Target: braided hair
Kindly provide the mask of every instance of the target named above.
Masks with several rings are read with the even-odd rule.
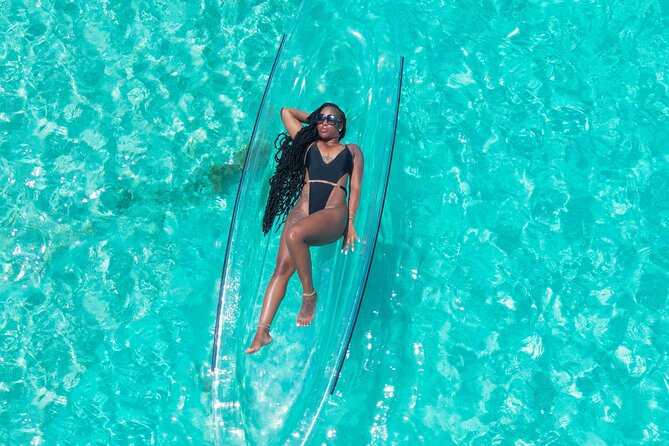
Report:
[[[308,125],[302,128],[293,139],[285,132],[279,133],[275,141],[276,153],[274,157],[277,164],[274,175],[269,180],[270,188],[263,218],[262,229],[265,236],[269,231],[278,217],[277,229],[284,223],[288,213],[296,203],[304,183],[305,174],[304,157],[309,146],[319,138],[317,127],[319,123],[313,122],[313,116],[321,112],[323,108],[330,107],[335,109],[339,114],[343,125],[339,133],[340,139],[344,137],[346,129],[346,118],[344,112],[335,104],[326,102],[311,113],[307,119]]]

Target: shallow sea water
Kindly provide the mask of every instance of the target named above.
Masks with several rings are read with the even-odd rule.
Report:
[[[398,137],[385,212],[367,292],[337,393],[326,405],[311,444],[663,444],[669,442],[669,231],[669,206],[664,194],[669,186],[669,65],[668,4],[663,1],[437,1],[399,2],[402,48],[406,61]],[[199,444],[212,442],[209,363],[219,275],[244,152],[280,36],[290,29],[299,1],[238,2],[58,2],[0,1],[0,335],[0,444]]]

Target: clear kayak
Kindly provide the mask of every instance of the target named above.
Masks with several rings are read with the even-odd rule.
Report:
[[[295,20],[296,28],[281,41],[252,134],[234,208],[222,274],[212,354],[213,436],[217,444],[286,445],[307,444],[324,403],[335,388],[357,317],[368,276],[383,209],[394,144],[401,88],[403,59],[398,55],[393,11],[367,12],[362,4],[343,1],[327,5],[304,2]],[[289,284],[287,293],[272,325],[273,343],[252,356],[244,353],[255,332],[264,292],[273,270],[278,248],[279,232],[262,233],[261,224],[271,176],[274,170],[275,137],[283,130],[279,109],[285,106],[311,111],[325,101],[337,103],[346,113],[348,120],[345,142],[358,144],[364,153],[365,163],[360,205],[356,218],[356,230],[361,240],[353,252],[342,255],[340,242],[312,249],[314,285],[319,295],[315,318],[310,327],[296,327],[296,317],[301,304],[301,288],[296,274]]]

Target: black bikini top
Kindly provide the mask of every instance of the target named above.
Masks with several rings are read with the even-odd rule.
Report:
[[[316,143],[313,143],[308,150],[305,162],[305,166],[308,172],[310,180],[319,180],[336,183],[346,174],[351,175],[353,167],[353,156],[347,144],[344,149],[338,153],[332,161],[328,163],[324,161]]]

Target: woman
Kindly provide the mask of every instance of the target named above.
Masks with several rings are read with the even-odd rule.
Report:
[[[285,295],[289,278],[297,271],[303,290],[302,305],[297,318],[297,326],[309,326],[313,320],[317,297],[313,284],[310,247],[332,243],[343,236],[342,251],[346,254],[349,249],[354,250],[354,241],[358,239],[354,226],[354,220],[359,202],[364,160],[359,145],[341,143],[346,131],[346,116],[336,104],[326,103],[310,114],[293,108],[282,108],[281,113],[282,121],[289,135],[281,140],[277,158],[276,172],[270,181],[270,191],[263,221],[263,230],[266,234],[271,228],[276,217],[285,216],[275,269],[265,292],[258,326],[252,342],[245,352],[253,353],[272,342],[269,330],[279,306]],[[350,187],[347,204],[346,182],[350,179]]]

